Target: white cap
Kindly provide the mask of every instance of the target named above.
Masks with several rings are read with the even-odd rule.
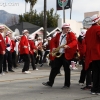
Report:
[[[87,30],[86,29],[82,29],[80,35],[80,36],[85,37],[85,36]]]
[[[54,38],[58,32],[55,32],[53,35]]]
[[[71,28],[70,27],[70,24],[66,23],[63,23],[62,28],[67,27]]]
[[[51,37],[48,37],[47,40],[51,40]]]
[[[28,38],[28,40],[33,40],[33,36],[31,35],[29,35]]]
[[[0,25],[0,29],[4,29],[5,27],[2,25]]]
[[[38,37],[38,39],[43,39],[40,37]]]
[[[45,42],[47,39],[44,39]]]
[[[29,31],[25,29],[25,30],[22,31],[23,34],[27,32],[29,33]]]
[[[17,36],[14,38],[18,39],[21,37]]]
[[[100,19],[100,16],[99,16],[96,14],[91,17],[92,23],[93,24],[97,23]]]
[[[10,30],[9,32],[8,30],[6,34],[7,35],[11,34]]]

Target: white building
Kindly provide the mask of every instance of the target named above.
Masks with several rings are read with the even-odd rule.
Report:
[[[70,20],[66,19],[65,22],[70,24],[71,28],[74,33],[76,33],[77,36],[79,36],[80,32],[83,27],[82,22],[78,22],[74,20]],[[63,23],[63,19],[59,18],[61,19],[58,19],[58,27],[61,28]]]
[[[100,11],[95,11],[93,12],[85,12],[84,14],[84,18],[94,16],[92,15],[96,14],[100,15]]]

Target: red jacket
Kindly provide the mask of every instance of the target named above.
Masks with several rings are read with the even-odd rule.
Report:
[[[52,52],[54,41],[55,38],[53,37],[50,41],[49,46],[50,49],[50,53]],[[49,59],[52,60],[54,60],[56,58],[54,57],[50,54]]]
[[[29,54],[34,54],[34,49],[38,49],[37,48],[32,40],[28,40],[30,47]]]
[[[43,49],[42,46],[42,42],[39,42],[37,46],[38,50],[42,50]]]
[[[3,54],[3,50],[4,52],[6,48],[4,39],[3,38],[0,32],[0,54]]]
[[[29,43],[27,38],[24,34],[21,38],[19,45],[20,50],[20,54],[29,54]],[[24,47],[25,45],[26,47],[27,48]]]
[[[8,48],[12,49],[13,48],[12,45],[11,38],[7,36],[5,37],[6,41],[5,39],[6,46],[6,50]],[[7,46],[8,45],[10,46]]]
[[[70,48],[69,49],[65,49],[65,57],[68,61],[69,60],[73,59],[77,49],[77,42],[75,34],[72,32],[67,33],[69,34],[65,34],[67,35],[66,38],[67,44]],[[53,45],[53,48],[55,48],[59,46],[60,35],[62,34],[58,33],[55,38]]]
[[[12,50],[11,48],[10,52],[14,52],[14,48],[16,44],[14,40],[11,40],[12,44]]]
[[[90,27],[86,33],[85,39],[86,47],[86,52],[85,65],[85,69],[87,70],[89,66],[90,63],[95,60],[100,60],[100,26],[96,25],[93,25],[91,28]]]
[[[81,59],[85,56],[86,50],[85,38],[84,40],[83,38],[82,42],[81,44],[78,40],[78,48],[80,56],[80,60]]]

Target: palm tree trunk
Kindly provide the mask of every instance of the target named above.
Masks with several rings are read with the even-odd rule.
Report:
[[[30,12],[32,12],[32,8],[33,8],[30,2]]]
[[[25,14],[26,12],[27,3],[25,1]]]
[[[43,39],[45,39],[47,34],[47,20],[46,16],[47,4],[47,0],[44,0],[44,30]]]

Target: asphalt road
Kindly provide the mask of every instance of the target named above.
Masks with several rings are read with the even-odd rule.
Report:
[[[55,80],[55,82],[52,88],[50,87],[46,87],[42,85],[42,82],[44,82],[48,81],[48,77],[50,72],[50,68],[46,67],[42,67],[44,68],[39,68],[39,70],[37,71],[32,71],[32,73],[30,74],[22,74],[21,72],[21,68],[14,70],[17,71],[13,73],[9,73],[4,76],[1,76],[0,79],[0,100],[100,100],[100,96],[96,95],[91,95],[89,90],[83,90],[79,89],[83,86],[79,86],[78,83],[80,71],[80,69],[76,71],[71,71],[71,87],[68,89],[61,89],[64,83],[64,73],[62,68],[61,70],[61,74],[62,72],[63,76],[57,76]]]

